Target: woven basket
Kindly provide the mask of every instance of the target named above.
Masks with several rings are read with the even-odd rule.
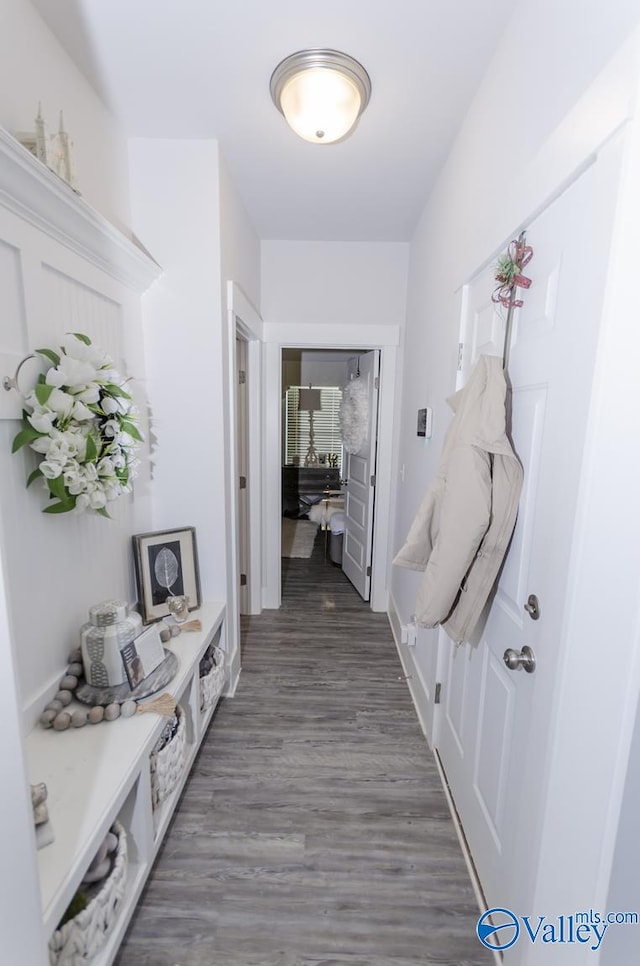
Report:
[[[96,955],[105,942],[118,915],[126,884],[127,868],[127,839],[125,830],[120,823],[116,821],[111,830],[118,837],[118,843],[111,872],[104,881],[96,895],[83,910],[53,933],[49,941],[49,966],[82,966],[93,961]]]
[[[160,751],[152,753],[150,757],[151,785],[152,805],[155,810],[171,793],[175,787],[184,769],[186,754],[186,718],[183,709],[179,705],[175,710],[178,718],[178,725],[176,733],[168,744],[163,747]]]
[[[216,664],[207,675],[200,678],[200,701],[201,711],[206,712],[215,702],[222,692],[225,680],[224,653],[219,647],[213,646],[213,653]]]

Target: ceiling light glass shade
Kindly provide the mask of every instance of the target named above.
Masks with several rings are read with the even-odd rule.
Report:
[[[364,67],[348,55],[328,49],[313,49],[296,53],[281,62],[272,74],[270,85],[272,99],[291,127],[302,138],[313,143],[328,144],[342,139],[351,131],[368,103],[371,91],[370,79]]]

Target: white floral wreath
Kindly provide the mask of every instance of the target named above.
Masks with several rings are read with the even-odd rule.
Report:
[[[49,349],[35,350],[52,364],[24,400],[22,428],[13,441],[13,453],[27,445],[41,456],[39,466],[28,476],[27,487],[38,478],[44,481],[52,501],[43,510],[48,513],[90,510],[108,517],[106,504],[131,491],[131,482],[138,460],[133,456],[143,437],[136,425],[137,419],[131,396],[108,355],[92,345],[88,337],[80,333],[67,333],[59,353]]]
[[[343,446],[350,455],[358,452],[367,438],[369,409],[368,404],[368,393],[366,385],[360,377],[356,377],[344,387],[340,412],[340,417]]]

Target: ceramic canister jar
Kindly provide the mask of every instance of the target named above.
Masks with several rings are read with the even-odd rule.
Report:
[[[93,606],[89,611],[89,622],[81,626],[81,646],[86,682],[95,687],[110,687],[122,684],[127,679],[120,651],[142,631],[142,618],[136,611],[129,611],[128,604],[121,600],[108,600]]]

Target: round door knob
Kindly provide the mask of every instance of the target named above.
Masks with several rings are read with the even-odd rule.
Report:
[[[527,645],[520,651],[510,648],[504,651],[503,659],[505,664],[509,670],[515,670],[522,668],[528,673],[532,673],[535,671],[536,661],[533,651]]]

